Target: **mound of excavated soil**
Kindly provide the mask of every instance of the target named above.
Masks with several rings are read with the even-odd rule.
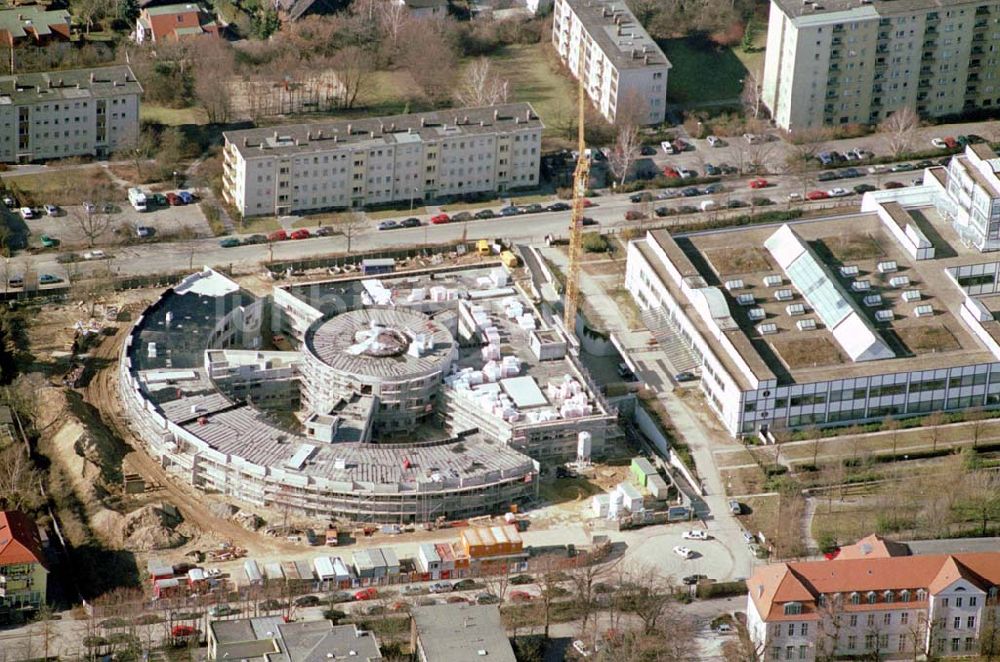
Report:
[[[183,521],[175,509],[154,505],[148,505],[121,517],[119,533],[123,548],[134,551],[146,551],[173,548],[184,544],[188,538],[176,529]]]

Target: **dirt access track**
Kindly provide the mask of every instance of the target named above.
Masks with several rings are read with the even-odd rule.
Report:
[[[187,544],[205,550],[225,541],[246,549],[251,556],[273,556],[285,552],[301,551],[301,547],[249,531],[230,520],[213,515],[209,506],[213,497],[198,493],[170,476],[159,464],[142,449],[142,445],[132,432],[124,418],[116,388],[119,352],[128,332],[128,325],[124,324],[113,336],[107,338],[93,351],[91,361],[99,368],[83,391],[85,400],[100,411],[108,428],[120,437],[129,449],[122,461],[124,472],[140,474],[148,485],[156,485],[163,489],[155,495],[158,500],[168,501],[178,508],[186,522],[202,532],[205,538],[192,540]]]

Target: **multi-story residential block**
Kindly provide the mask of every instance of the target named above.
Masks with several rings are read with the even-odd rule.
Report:
[[[655,124],[664,121],[668,75],[671,65],[665,55],[641,25],[626,4],[620,0],[558,0],[554,7],[552,42],[562,61],[576,78],[583,75],[588,96],[605,119],[612,123],[628,114],[629,121],[637,121],[641,124]],[[581,59],[581,49],[586,55]]]
[[[900,556],[902,545],[889,544],[873,536],[850,547],[832,561],[784,563],[758,567],[748,582],[747,629],[763,660],[870,659],[913,659],[932,652],[936,657],[967,657],[979,654],[981,637],[992,637],[1000,611],[1000,552]]]
[[[215,38],[219,37],[219,27],[212,15],[197,4],[187,3],[143,8],[136,23],[136,39],[138,43],[150,42],[154,43],[177,42],[183,39],[206,36]]]
[[[139,97],[143,89],[129,67],[124,65],[95,68],[0,76],[0,162],[26,162],[83,155],[108,155],[126,141],[134,138],[139,129]]]
[[[14,612],[39,608],[46,600],[47,574],[38,527],[30,517],[19,511],[0,512],[0,617],[5,617]]]
[[[408,201],[483,192],[499,192],[538,185],[543,123],[528,103],[455,110],[225,132],[224,169],[224,196],[245,216],[284,214]]]
[[[847,123],[876,124],[901,107],[911,107],[924,116],[941,116],[1000,105],[1000,4],[994,0],[913,0],[905,2],[886,0],[771,0],[762,97],[778,126],[792,130]]]
[[[936,198],[938,210],[950,221],[965,242],[973,245],[981,251],[1000,250],[1000,158],[986,143],[966,146],[965,153],[952,158],[946,172],[939,172],[940,177],[929,181],[940,188]]]

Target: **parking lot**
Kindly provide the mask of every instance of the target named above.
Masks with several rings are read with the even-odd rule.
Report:
[[[152,229],[151,240],[182,236],[196,237],[211,236],[211,230],[199,206],[194,204],[180,206],[152,207],[148,212],[138,212],[126,201],[114,205],[108,214],[98,211],[90,226],[95,228],[105,224],[106,216],[108,228],[95,240],[95,245],[104,246],[121,242],[125,232],[130,240],[137,240],[135,228],[141,225]],[[72,206],[61,210],[56,216],[45,215],[40,209],[36,217],[25,221],[30,233],[28,246],[35,249],[41,248],[41,236],[46,235],[57,240],[61,249],[84,249],[88,248],[86,213],[81,206]]]

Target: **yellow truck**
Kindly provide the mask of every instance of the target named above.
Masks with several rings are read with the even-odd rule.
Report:
[[[502,263],[509,268],[516,268],[519,264],[519,260],[516,254],[508,250],[503,250],[500,255]]]

